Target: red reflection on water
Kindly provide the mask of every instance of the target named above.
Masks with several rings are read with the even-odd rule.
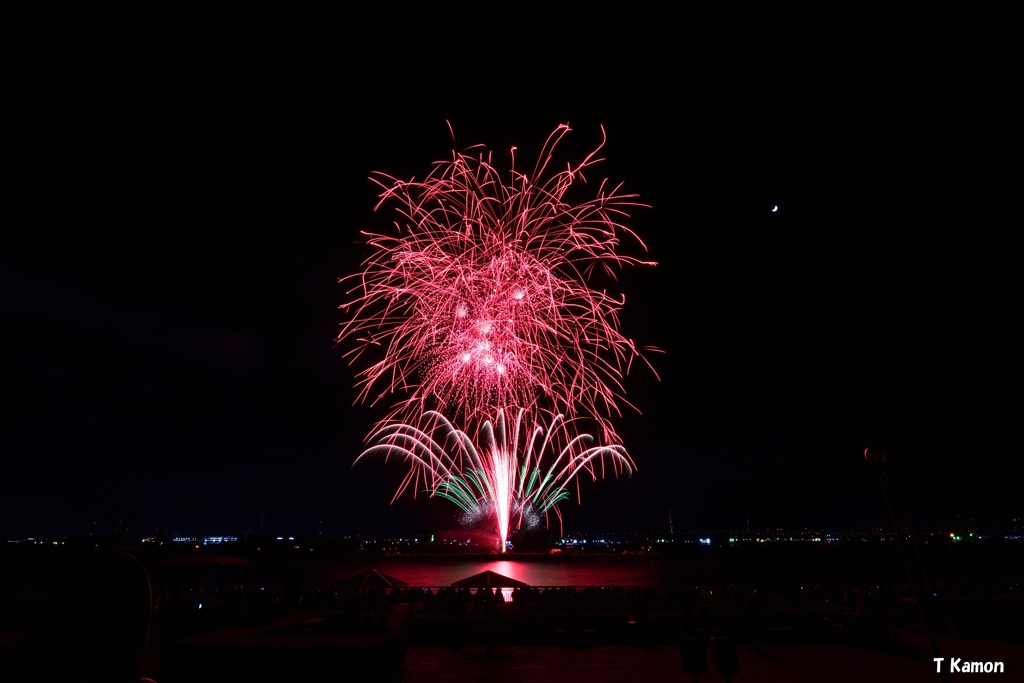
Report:
[[[523,564],[518,562],[506,561],[495,561],[487,563],[481,571],[489,570],[525,583],[530,583],[523,571]]]
[[[396,557],[376,558],[373,562],[341,560],[331,562],[324,575],[336,580],[370,569],[375,569],[400,579],[412,586],[435,587],[449,587],[454,583],[486,570],[490,570],[536,587],[561,586],[630,586],[663,585],[670,574],[664,562],[645,557],[550,557],[506,559],[501,560],[479,559],[452,556],[448,557]]]

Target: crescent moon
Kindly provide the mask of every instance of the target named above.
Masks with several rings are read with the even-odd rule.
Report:
[[[774,205],[771,211],[773,212],[773,213],[778,211],[778,205]]]

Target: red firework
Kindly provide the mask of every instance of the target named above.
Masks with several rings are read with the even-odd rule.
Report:
[[[630,208],[641,206],[634,196],[601,180],[592,199],[570,204],[566,193],[585,182],[585,171],[602,160],[595,157],[605,140],[579,164],[555,173],[548,172],[556,145],[571,129],[562,124],[548,137],[531,174],[515,170],[514,147],[511,168],[505,176],[492,165],[492,154],[477,147],[436,163],[426,179],[404,181],[379,173],[372,178],[383,189],[377,207],[389,205],[398,213],[394,234],[366,233],[371,253],[360,272],[344,279],[349,299],[341,308],[348,314],[337,341],[355,341],[349,362],[367,352],[373,363],[359,373],[360,400],[374,404],[390,394],[404,394],[387,418],[409,420],[432,408],[469,422],[496,409],[538,409],[572,418],[582,414],[597,419],[607,439],[615,436],[610,420],[625,400],[621,381],[635,359],[645,360],[641,349],[619,332],[619,313],[625,300],[587,285],[628,265],[653,263],[620,253],[623,241],[647,249],[625,223]]]

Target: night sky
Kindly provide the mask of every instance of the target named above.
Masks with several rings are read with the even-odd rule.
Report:
[[[632,479],[584,485],[582,506],[563,505],[567,530],[666,529],[669,508],[679,529],[776,526],[867,529],[887,524],[876,478],[860,453],[871,444],[888,452],[887,474],[897,513],[917,529],[977,524],[1003,526],[1024,513],[1018,489],[1022,478],[1021,189],[1021,41],[1010,15],[902,13],[808,15],[805,9],[749,14],[626,9],[608,15],[582,3],[543,13],[381,9],[301,15],[83,9],[18,18],[6,61],[5,204],[0,270],[3,347],[0,538],[113,531],[122,510],[132,533],[241,534],[256,530],[330,534],[440,530],[453,525],[455,507],[441,501],[388,502],[404,470],[378,462],[350,469],[379,410],[354,405],[354,372],[335,345],[344,293],[337,283],[366,257],[359,230],[388,228],[396,216],[376,212],[371,171],[420,178],[438,160],[459,149],[482,142],[501,156],[514,144],[518,159],[531,159],[558,123],[574,130],[559,148],[561,162],[578,161],[608,134],[599,176],[622,182],[652,208],[636,210],[631,222],[659,266],[623,273],[625,334],[665,352],[652,357],[661,380],[637,367],[628,380],[629,397],[641,411],[616,423],[639,469]]]

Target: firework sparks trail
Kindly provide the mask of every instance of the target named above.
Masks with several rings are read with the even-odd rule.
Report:
[[[376,404],[394,393],[403,394],[381,424],[394,420],[407,421],[434,409],[469,423],[496,410],[527,408],[553,415],[589,416],[597,421],[606,440],[618,440],[610,420],[626,402],[621,381],[635,359],[647,362],[642,349],[619,332],[619,314],[625,299],[587,286],[599,276],[614,278],[622,266],[654,263],[619,253],[624,241],[647,248],[623,222],[637,199],[602,180],[593,198],[578,204],[569,203],[569,190],[586,182],[585,172],[602,160],[596,157],[604,142],[577,165],[550,172],[555,145],[571,130],[562,124],[549,137],[531,174],[517,172],[514,160],[506,178],[492,164],[492,154],[476,148],[436,163],[424,180],[403,181],[378,173],[373,178],[382,189],[378,206],[395,205],[399,218],[395,234],[365,233],[371,252],[361,272],[343,279],[350,298],[342,307],[348,318],[336,340],[356,342],[346,356],[350,362],[367,352],[372,363],[359,373],[360,401]]]
[[[398,457],[408,465],[409,469],[392,502],[411,488],[413,496],[422,491],[458,505],[464,512],[476,517],[492,517],[503,552],[510,533],[532,513],[548,516],[552,512],[561,520],[558,504],[570,497],[569,486],[583,474],[594,480],[604,477],[608,468],[616,475],[630,476],[634,463],[621,445],[595,446],[593,436],[574,433],[563,416],[555,416],[546,428],[531,422],[530,415],[524,410],[517,411],[511,425],[507,424],[505,411],[499,410],[494,420],[485,420],[480,428],[476,443],[464,432],[458,429],[441,413],[430,411],[422,415],[417,425],[392,423],[378,429],[368,438],[368,446],[355,462],[368,457]],[[556,443],[567,444],[558,450]]]

